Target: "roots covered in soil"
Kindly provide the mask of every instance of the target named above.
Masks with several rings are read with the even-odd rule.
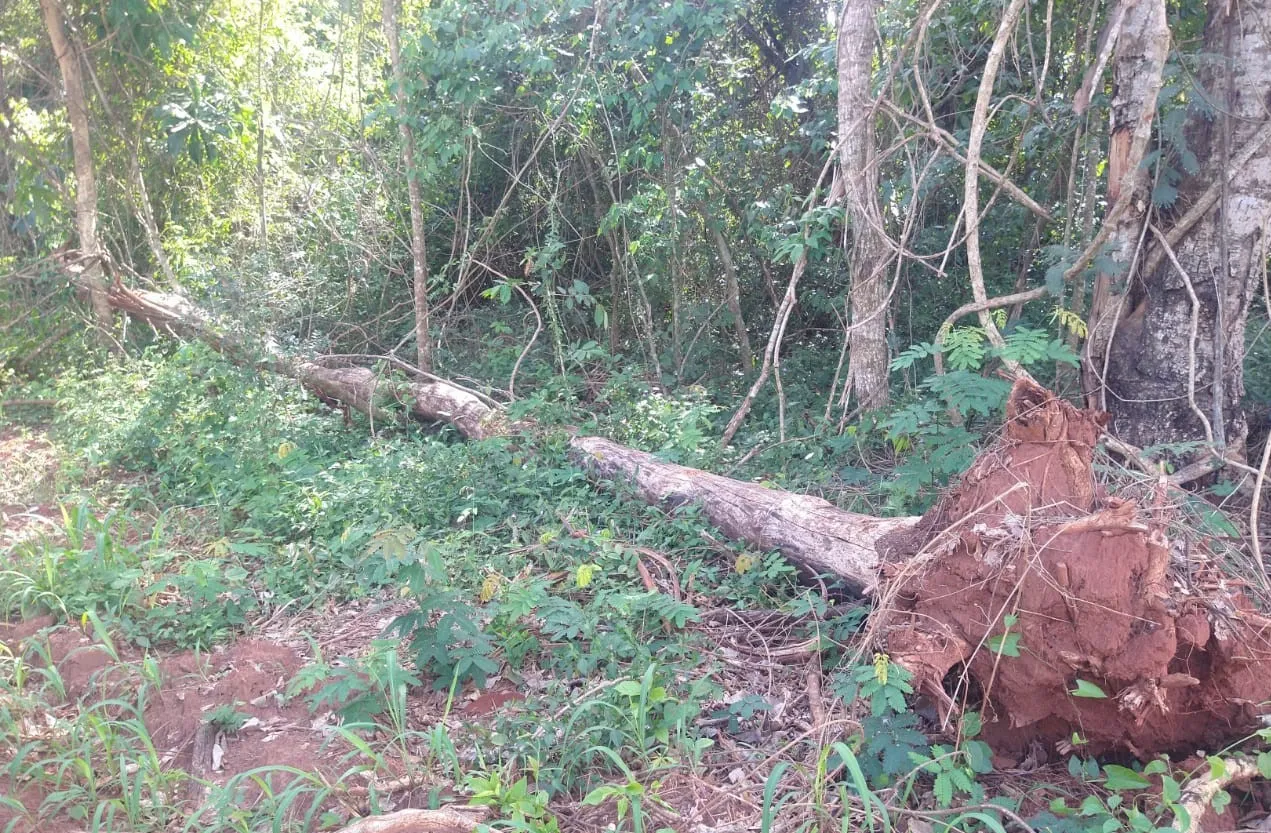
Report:
[[[1084,739],[1089,753],[1123,750],[1143,758],[1160,752],[1214,748],[1259,727],[1271,707],[1271,622],[1256,610],[1239,582],[1229,577],[1203,537],[1181,526],[1164,481],[1139,501],[1111,495],[1097,485],[1093,467],[1094,448],[1106,422],[1106,415],[1077,409],[1030,382],[1019,381],[1011,393],[1004,436],[918,524],[884,541],[878,625],[893,659],[915,672],[915,681],[948,711],[963,706],[983,708],[987,735],[996,746],[1022,748],[1036,741],[1063,745]],[[963,678],[952,696],[941,682],[956,667]],[[982,691],[983,703],[969,703],[958,691]]]

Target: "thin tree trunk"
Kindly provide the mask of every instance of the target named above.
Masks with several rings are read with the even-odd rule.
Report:
[[[966,254],[969,279],[976,304],[979,323],[990,343],[999,348],[1005,344],[991,316],[984,278],[979,235],[980,216],[978,182],[983,140],[988,127],[989,111],[997,74],[1005,55],[1007,46],[1026,4],[1026,0],[1011,0],[1004,11],[983,68],[971,122],[966,151],[966,171],[963,197],[966,226]],[[1005,361],[1006,366],[1014,372],[1018,369],[1012,361]],[[944,333],[943,329],[936,339],[938,344]]]
[[[860,406],[868,410],[884,407],[888,401],[888,350],[886,336],[888,289],[886,278],[890,252],[883,235],[882,220],[878,202],[878,176],[875,157],[874,102],[871,93],[872,70],[876,38],[877,0],[847,0],[840,17],[837,48],[839,157],[840,171],[845,187],[845,201],[851,230],[849,354],[848,381]]]
[[[610,303],[607,320],[609,341],[609,351],[611,356],[617,356],[621,340],[622,275],[625,264],[624,255],[619,246],[613,228],[605,226],[605,219],[608,203],[604,200],[598,178],[605,175],[603,164],[588,155],[583,155],[583,166],[592,196],[592,208],[598,234],[602,235],[609,247],[611,261],[609,273],[610,295]],[[610,182],[608,189],[612,196],[613,188]]]
[[[776,364],[787,324],[794,306],[797,302],[797,289],[799,281],[806,270],[808,260],[805,246],[804,251],[796,260],[769,337],[758,377],[750,387],[741,404],[728,423],[721,437],[721,447],[727,447],[743,423],[760,391],[763,387]]]
[[[396,0],[383,0],[383,24],[389,51],[397,113],[397,118],[402,144],[402,159],[407,178],[410,215],[412,267],[412,283],[418,368],[429,372],[431,365],[427,257],[421,188],[416,167],[416,154],[414,134],[406,112],[407,103],[396,14]]]
[[[157,225],[139,161],[134,158],[131,164],[131,174],[134,192],[131,200],[138,220],[142,226],[147,243],[168,288],[176,289],[178,285],[176,276],[162,245],[162,239]]]
[[[683,349],[683,315],[682,304],[685,290],[684,279],[682,240],[679,219],[679,197],[675,166],[668,136],[663,142],[663,186],[666,197],[670,230],[669,235],[671,250],[669,269],[670,273],[670,293],[672,357],[677,370],[677,377],[682,371],[684,362]],[[664,114],[663,121],[663,132],[665,137],[670,127]]]
[[[107,289],[97,231],[98,218],[96,181],[92,155],[88,115],[79,55],[67,33],[59,0],[40,0],[40,7],[63,80],[68,119],[70,124],[76,182],[75,195],[77,233],[83,268],[76,280],[88,293],[94,319],[101,331],[101,341],[108,345],[112,342],[109,336],[113,321],[112,309],[107,296]]]
[[[266,100],[263,81],[263,65],[265,6],[266,0],[258,0],[258,20],[256,66],[257,104],[257,132],[256,163],[257,204],[260,242],[262,250],[267,249],[267,226],[266,187],[264,169],[264,160],[266,141]]]
[[[741,308],[738,276],[736,266],[729,247],[722,231],[708,220],[708,224],[723,266],[726,286],[726,302],[733,318],[735,330],[737,336],[740,366],[744,373],[754,369],[755,360]]]

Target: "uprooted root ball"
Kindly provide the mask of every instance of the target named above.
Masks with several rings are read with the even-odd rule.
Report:
[[[1020,749],[1037,740],[1060,745],[1083,738],[1090,753],[1122,749],[1145,757],[1163,751],[1211,748],[1258,727],[1271,699],[1271,621],[1258,613],[1240,586],[1224,573],[1202,538],[1168,532],[1173,516],[1163,482],[1145,505],[1104,494],[1096,485],[1092,463],[1095,445],[1106,422],[1105,414],[1079,410],[1032,383],[1021,380],[1011,392],[1004,435],[918,525],[885,541],[880,594],[886,644],[891,657],[915,673],[916,683],[950,709],[957,705],[942,684],[947,674],[960,668],[983,694],[986,731],[997,744]]]

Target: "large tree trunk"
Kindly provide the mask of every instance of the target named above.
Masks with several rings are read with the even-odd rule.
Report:
[[[845,188],[845,204],[851,233],[850,278],[850,304],[848,385],[861,407],[874,410],[888,403],[888,352],[886,338],[888,284],[886,277],[890,254],[884,235],[878,200],[878,175],[875,156],[875,112],[871,88],[876,29],[875,19],[877,0],[846,0],[840,19],[837,44],[839,165]]]
[[[1244,329],[1248,308],[1266,266],[1268,231],[1271,227],[1271,146],[1268,142],[1267,90],[1271,88],[1271,50],[1267,46],[1266,21],[1271,19],[1271,0],[1253,0],[1237,5],[1211,0],[1202,54],[1229,57],[1229,62],[1206,60],[1197,69],[1207,112],[1195,105],[1183,133],[1199,165],[1186,173],[1177,197],[1166,210],[1168,222],[1139,216],[1116,236],[1120,263],[1136,263],[1107,346],[1106,403],[1115,418],[1116,434],[1137,446],[1200,440],[1240,455],[1248,429],[1241,406],[1243,390]],[[1145,69],[1141,54],[1118,48],[1118,93],[1132,84],[1135,71]],[[1126,27],[1149,10],[1160,19],[1152,39],[1165,38],[1163,2],[1140,2],[1127,12]],[[1133,198],[1146,205],[1145,172],[1141,172]],[[1113,160],[1124,128],[1114,123]],[[1186,161],[1168,157],[1169,164],[1185,170]],[[1136,260],[1131,254],[1140,239],[1143,247]]]
[[[410,217],[412,269],[412,286],[417,348],[417,363],[420,370],[431,371],[430,313],[428,294],[428,277],[427,254],[421,189],[416,162],[415,138],[407,112],[407,99],[396,15],[396,0],[383,0],[382,10],[384,33],[388,43],[398,123],[402,144],[402,160],[407,180]]]
[[[68,119],[70,124],[76,184],[75,193],[77,235],[82,262],[76,281],[88,294],[95,322],[101,330],[102,342],[107,345],[112,344],[109,335],[113,318],[111,306],[106,296],[106,286],[97,231],[97,189],[92,155],[87,106],[79,54],[67,33],[59,0],[40,0],[40,7],[63,80]]]
[[[575,437],[570,444],[578,461],[595,477],[633,486],[643,501],[671,509],[687,504],[700,506],[705,516],[729,538],[742,541],[761,551],[780,550],[789,560],[812,573],[840,578],[855,592],[870,593],[876,582],[879,559],[876,544],[882,536],[911,528],[917,518],[882,518],[846,512],[819,498],[777,490],[658,460],[652,455],[597,437]]]

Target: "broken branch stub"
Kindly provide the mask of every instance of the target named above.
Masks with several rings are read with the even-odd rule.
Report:
[[[1217,744],[1256,728],[1271,693],[1271,625],[1208,556],[1203,540],[1171,540],[1166,501],[1153,499],[1151,507],[1101,493],[1093,477],[1093,451],[1107,418],[1101,413],[1078,410],[1031,382],[1019,381],[1011,393],[1003,439],[982,454],[958,484],[910,530],[881,542],[885,557],[876,624],[893,659],[914,672],[918,686],[949,708],[955,704],[946,687],[982,691],[986,734],[996,748],[1024,748],[1034,740],[1061,744],[1083,738],[1087,751],[1126,750],[1140,756]]]
[[[778,550],[793,563],[815,574],[836,576],[857,592],[870,593],[875,585],[878,562],[876,542],[885,535],[906,530],[916,522],[915,518],[882,518],[846,512],[820,498],[777,490],[658,460],[655,456],[597,437],[578,436],[570,442],[575,458],[593,477],[632,487],[645,502],[673,509],[684,504],[699,504],[705,517],[725,535],[762,551]]]

